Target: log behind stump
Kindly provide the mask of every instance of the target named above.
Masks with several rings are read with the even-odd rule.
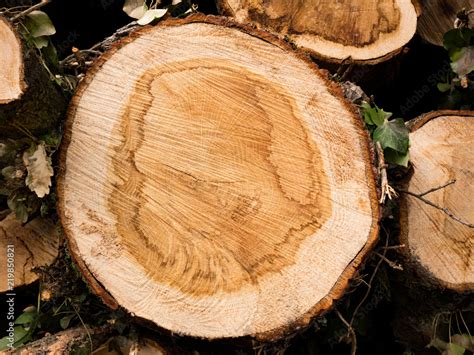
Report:
[[[74,257],[97,293],[111,306],[121,306],[135,315],[176,333],[209,338],[252,336],[270,339],[307,324],[312,317],[325,311],[343,294],[348,282],[377,238],[379,211],[367,134],[356,111],[343,99],[341,88],[326,79],[307,58],[293,51],[290,46],[265,32],[241,26],[225,18],[194,16],[141,30],[106,54],[90,72],[73,100],[65,133],[59,182],[59,211]]]
[[[454,27],[454,22],[456,19],[456,15],[464,8],[467,10],[474,9],[474,0],[424,0],[422,12],[418,22],[417,31],[423,39],[434,45],[443,46],[443,35],[448,31]],[[474,19],[473,15],[470,16]]]
[[[442,211],[424,202],[418,198],[407,194],[402,194],[401,207],[401,241],[407,245],[409,255],[426,279],[438,285],[458,291],[474,291],[474,210],[473,206],[474,192],[473,178],[474,174],[474,112],[458,111],[441,111],[428,114],[416,120],[412,125],[410,156],[415,170],[406,188],[410,193],[421,194],[455,180],[455,182],[445,187],[422,196],[441,208],[448,209],[458,220],[451,217]]]
[[[21,96],[26,88],[26,84],[24,80],[24,69],[22,45],[20,40],[16,32],[11,26],[9,22],[4,18],[0,16],[0,41],[2,49],[0,52],[0,63],[3,63],[0,67],[0,77],[2,81],[0,88],[0,104],[4,104],[17,99]]]
[[[56,85],[47,71],[38,55],[37,49],[29,46],[21,37],[13,26],[4,18],[0,15],[0,61],[1,65],[0,72],[0,138],[14,138],[24,135],[23,131],[26,130],[36,136],[47,133],[56,128],[66,109],[67,100],[61,89]]]
[[[12,258],[14,262],[14,287],[30,284],[38,279],[38,275],[33,270],[34,268],[43,267],[51,265],[58,255],[59,239],[54,225],[51,221],[39,218],[33,220],[24,226],[15,217],[14,212],[0,222],[0,250],[5,253],[12,253]],[[10,286],[7,281],[8,277],[8,270],[5,266],[0,269],[0,292],[5,292],[9,290]],[[13,253],[10,250],[9,245],[13,245],[14,249]],[[3,255],[3,260],[7,256]]]
[[[352,61],[364,64],[374,64],[387,60],[399,52],[410,40],[416,32],[417,15],[415,5],[409,0],[351,0],[333,1],[311,0],[296,1],[276,0],[265,1],[261,0],[219,0],[218,4],[223,14],[234,17],[238,21],[242,23],[251,23],[263,28],[267,28],[281,35],[286,36],[298,46],[308,50],[317,57],[326,61],[339,62],[350,57]]]

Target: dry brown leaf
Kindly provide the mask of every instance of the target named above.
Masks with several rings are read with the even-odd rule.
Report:
[[[42,198],[50,192],[51,178],[54,174],[51,161],[46,152],[44,143],[40,143],[34,152],[25,151],[23,155],[23,161],[28,171],[28,175],[25,181],[30,190],[36,193],[38,197]]]

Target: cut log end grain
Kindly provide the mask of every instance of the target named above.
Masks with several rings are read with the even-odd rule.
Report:
[[[410,136],[411,147],[410,151],[411,161],[414,167],[414,173],[405,189],[418,195],[451,182],[447,186],[422,196],[437,206],[448,210],[455,218],[411,195],[403,194],[401,210],[401,239],[407,246],[410,256],[428,279],[438,285],[460,291],[474,291],[474,229],[471,225],[474,221],[474,211],[472,202],[474,198],[473,171],[474,162],[472,144],[474,140],[474,112],[452,111],[441,111],[428,114],[415,121]],[[464,224],[469,222],[471,226]]]
[[[15,218],[14,214],[10,214],[4,220],[0,221],[0,249],[5,253],[4,258],[8,257],[7,264],[14,263],[14,278],[9,277],[9,269],[13,269],[12,267],[2,268],[0,275],[0,292],[6,292],[12,288],[30,284],[38,279],[38,274],[34,272],[35,268],[43,267],[51,265],[58,255],[59,241],[54,225],[51,221],[38,218],[30,222],[24,226]],[[8,281],[13,280],[14,285]]]
[[[155,27],[141,30],[106,54],[87,77],[75,97],[69,115],[62,152],[59,185],[59,211],[74,257],[99,294],[111,305],[119,305],[135,315],[176,333],[209,338],[252,336],[275,337],[308,323],[311,317],[328,309],[334,299],[340,297],[359,264],[376,239],[379,214],[367,136],[354,109],[345,102],[338,86],[327,81],[311,62],[268,33],[241,26],[225,18],[194,16],[183,20],[170,20]]]
[[[0,104],[8,103],[19,98],[23,93],[26,87],[24,80],[24,69],[22,43],[21,42],[15,31],[7,20],[0,16],[0,83]]]
[[[467,10],[474,9],[474,0],[423,0],[423,6],[422,13],[419,19],[417,29],[418,34],[424,39],[433,45],[443,46],[443,35],[449,30],[454,28],[454,23],[459,12],[464,8]],[[474,16],[472,13],[471,17],[474,21]]]
[[[398,52],[408,43],[415,33],[417,20],[417,12],[411,0],[346,0],[329,2],[320,0],[271,0],[267,1],[257,0],[220,0],[218,3],[222,12],[227,15],[231,16],[241,23],[252,23],[280,34],[287,37],[297,45],[310,51],[316,56],[325,60],[338,62],[350,57],[353,61],[369,64],[374,64],[388,59]]]
[[[59,120],[63,117],[67,104],[66,95],[52,79],[51,69],[44,66],[43,61],[39,56],[37,48],[31,43],[24,40],[20,34],[11,26],[7,20],[0,15],[0,138],[7,138],[12,139],[25,136],[25,130],[37,137],[48,133],[57,128]]]

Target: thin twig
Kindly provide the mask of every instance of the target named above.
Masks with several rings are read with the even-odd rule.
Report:
[[[372,284],[379,269],[384,259],[380,258],[371,276],[367,285],[367,290],[364,296],[360,302],[356,307],[352,316],[350,323],[350,324],[352,328],[353,323],[358,312],[360,308],[366,300],[368,297],[372,288]],[[382,249],[384,250],[382,255],[385,257],[386,255],[387,249]],[[385,243],[385,247],[388,247],[388,235]]]
[[[377,252],[374,252],[374,254],[378,256],[384,260],[390,267],[394,269],[403,271],[403,267],[401,265],[397,264],[394,262],[390,260],[385,256]]]
[[[455,318],[458,331],[458,334],[462,334],[462,331],[460,326],[457,311],[455,314]]]
[[[59,62],[61,66],[68,64],[72,60],[76,60],[78,54],[87,54],[91,55],[98,56],[105,50],[109,48],[113,43],[117,41],[124,36],[128,34],[132,31],[138,26],[136,21],[133,21],[120,28],[113,34],[102,41],[93,45],[90,49],[81,50],[68,56]]]
[[[397,245],[385,247],[381,247],[381,249],[389,250],[396,249],[402,249],[406,247],[406,245],[404,244],[400,244],[402,245]]]
[[[441,315],[440,313],[436,313],[434,317],[432,322],[432,326],[433,332],[432,339],[435,339],[437,335],[437,330],[439,319]]]
[[[91,47],[90,49],[93,50],[100,48],[108,49],[108,46],[115,42],[120,38],[128,34],[133,30],[139,26],[136,21],[133,21],[128,24],[118,29],[115,33],[108,37],[103,41]]]
[[[393,197],[397,197],[397,192],[390,186],[388,182],[388,178],[386,168],[387,166],[384,159],[384,154],[380,142],[376,142],[375,144],[378,160],[378,168],[380,176],[381,195],[379,203],[384,204],[387,197],[391,200]]]
[[[471,339],[472,337],[472,336],[470,332],[470,330],[466,323],[462,314],[462,311],[459,311],[459,315],[464,326],[465,327],[468,334]]]
[[[432,188],[426,191],[418,195],[422,197],[430,193],[437,191],[455,183],[457,182],[455,181],[457,180],[453,179],[451,180],[450,180],[446,183],[437,187]]]
[[[423,197],[422,195],[418,194],[405,190],[397,190],[400,192],[412,196],[433,207],[441,211],[454,220],[470,228],[474,228],[474,224],[464,221],[460,218],[453,214],[448,208],[444,208],[437,205],[431,201]]]
[[[15,128],[19,131],[24,134],[35,142],[38,142],[38,139],[25,127],[21,124],[17,122],[10,123],[10,125]]]
[[[347,328],[348,330],[348,334],[350,335],[351,341],[351,350],[350,354],[353,355],[355,355],[357,350],[357,338],[354,330],[351,324],[350,325],[347,321],[336,308],[335,311],[338,316],[343,323]]]
[[[78,317],[86,332],[90,343],[90,347],[92,353],[93,350],[93,343],[91,335],[88,328],[87,327],[84,322],[78,311],[73,303],[71,301],[71,306],[72,306],[75,312]]]
[[[27,5],[20,5],[22,6],[6,7],[1,7],[0,10],[0,15],[7,17],[7,14],[15,14],[22,11],[24,9],[30,7]]]
[[[14,16],[10,19],[12,22],[18,20],[18,19],[27,15],[33,11],[37,10],[42,7],[50,3],[53,0],[42,0],[41,2],[37,4],[30,7]]]
[[[347,322],[337,309],[334,310],[338,316],[345,325],[348,331],[348,335],[350,335],[352,347],[351,348],[351,355],[355,355],[357,348],[357,340],[355,332],[353,328],[353,324],[356,316],[360,308],[364,303],[368,297],[372,288],[372,284],[379,269],[381,265],[384,260],[389,260],[386,258],[386,254],[388,247],[388,242],[389,240],[387,236],[383,250],[383,254],[376,253],[381,257],[374,270],[370,278],[368,283],[364,283],[367,285],[367,290],[365,294],[362,299],[356,307],[352,315],[350,322]]]

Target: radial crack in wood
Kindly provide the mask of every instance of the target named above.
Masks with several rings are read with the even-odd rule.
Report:
[[[16,219],[14,214],[10,214],[4,220],[0,221],[0,250],[5,253],[3,257],[7,258],[5,265],[9,265],[0,269],[0,292],[5,292],[17,287],[30,284],[38,279],[38,274],[33,271],[33,269],[51,265],[58,255],[59,241],[54,225],[51,221],[39,218],[33,220],[24,226]]]
[[[337,1],[315,0],[292,1],[274,0],[219,0],[218,3],[222,12],[236,18],[238,22],[246,23],[250,22],[262,27],[267,28],[289,38],[299,46],[308,50],[318,57],[330,61],[340,61],[350,57],[354,61],[370,64],[374,64],[390,58],[409,42],[416,30],[417,14],[414,6],[410,0],[347,0]]]
[[[22,95],[26,87],[24,80],[24,69],[22,44],[14,29],[13,29],[8,21],[0,16],[0,64],[0,105],[17,99]]]
[[[59,181],[59,210],[73,255],[95,289],[109,305],[119,305],[138,316],[176,333],[211,338],[250,336],[277,337],[330,307],[334,298],[340,297],[353,273],[376,239],[379,212],[367,136],[355,111],[343,98],[339,87],[327,81],[308,59],[292,51],[291,47],[265,32],[240,26],[225,18],[195,16],[182,20],[168,21],[156,27],[142,30],[106,54],[87,77],[73,101],[66,128]]]
[[[472,144],[474,140],[474,112],[456,111],[442,111],[431,113],[420,118],[414,122],[410,136],[410,157],[415,171],[405,189],[411,194],[402,193],[401,220],[401,241],[407,245],[408,251],[416,266],[421,268],[428,280],[445,287],[460,291],[474,290],[474,227],[474,211],[472,203],[474,196],[473,175],[474,157]],[[429,200],[427,204],[423,199]]]

